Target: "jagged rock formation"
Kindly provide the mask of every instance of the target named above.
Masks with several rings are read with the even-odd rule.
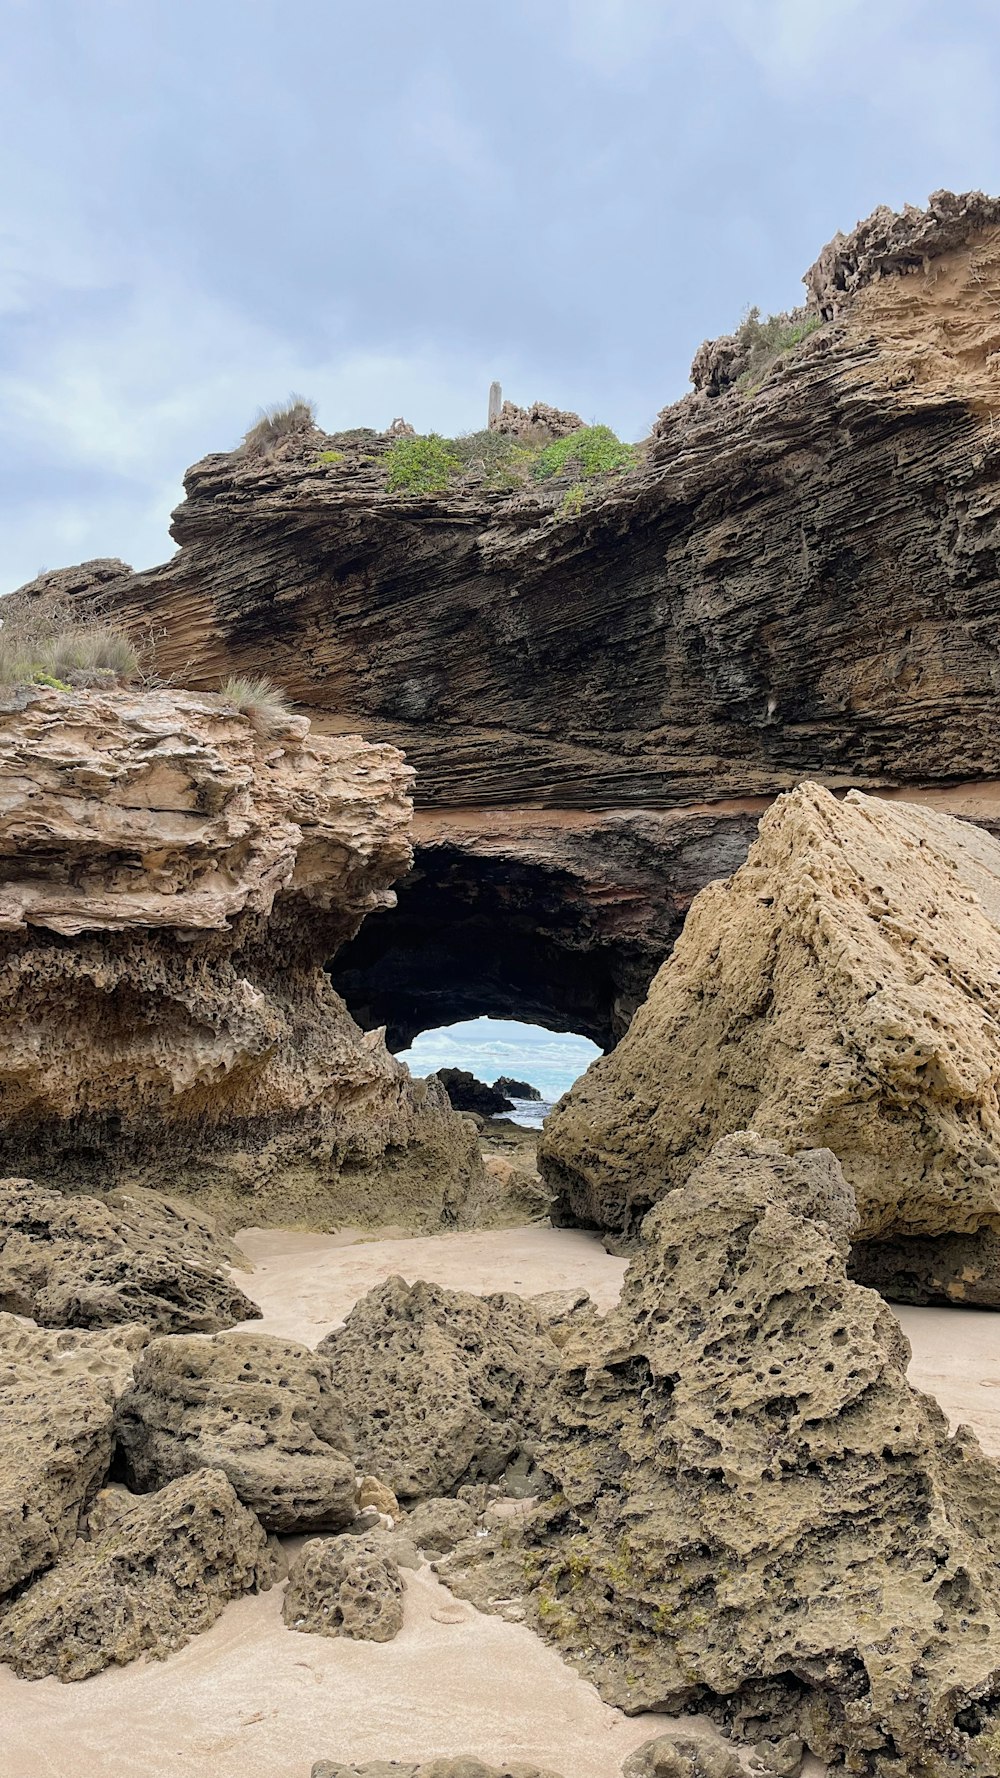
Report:
[[[491,1117],[513,1109],[512,1102],[503,1091],[478,1080],[468,1071],[457,1068],[441,1068],[436,1071],[437,1077],[443,1086],[454,1109],[461,1112],[473,1112],[485,1117]]]
[[[529,442],[547,442],[572,434],[585,424],[579,415],[570,411],[557,409],[544,402],[536,401],[527,410],[506,399],[495,417],[490,420],[490,431]]]
[[[678,943],[617,1050],[594,1065],[549,1117],[539,1147],[539,1166],[558,1199],[556,1215],[629,1235],[661,1194],[677,1189],[717,1138],[747,1125],[793,1148],[825,1145],[836,1153],[857,1196],[860,1224],[855,1265],[888,1293],[910,1299],[1000,1303],[1000,844],[975,828],[931,811],[851,794],[841,803],[817,786],[804,786],[780,799],[765,817],[747,862],[729,881],[710,885],[695,900]]]
[[[26,1680],[53,1675],[64,1681],[85,1679],[112,1664],[124,1665],[143,1654],[164,1656],[213,1623],[229,1600],[271,1584],[271,1557],[260,1521],[240,1503],[222,1472],[205,1469],[140,1499],[116,1489],[103,1492],[90,1513],[86,1537],[78,1539],[48,1572],[0,1612],[0,1659]]]
[[[342,1636],[383,1643],[396,1637],[403,1624],[403,1587],[397,1563],[370,1538],[343,1536],[308,1541],[292,1564],[282,1610],[285,1623],[294,1630],[330,1636]]]
[[[411,1082],[375,1034],[362,1034],[333,990],[322,967],[370,910],[392,904],[391,884],[409,865],[409,772],[394,749],[312,736],[303,718],[289,717],[280,736],[263,734],[231,705],[174,692],[65,693],[26,688],[5,694],[0,727],[0,1168],[76,1189],[141,1183],[200,1193],[238,1223],[307,1215],[317,1227],[355,1218],[434,1225],[457,1215],[481,1172],[471,1130],[451,1114],[441,1090]]]
[[[83,1512],[106,1476],[112,1455],[115,1398],[125,1388],[146,1333],[134,1327],[94,1333],[48,1332],[8,1314],[0,1314],[0,1598],[52,1562],[75,1541]]]
[[[528,1082],[501,1075],[493,1083],[494,1089],[515,1100],[532,1101],[539,1102],[542,1098],[541,1091]]]
[[[116,1429],[130,1485],[141,1491],[163,1487],[166,1482],[202,1469],[222,1469],[242,1502],[254,1510],[267,1530],[282,1532],[339,1530],[355,1518],[355,1470],[343,1406],[326,1359],[294,1341],[253,1333],[223,1333],[212,1337],[176,1336],[153,1340],[137,1365],[134,1381],[117,1406]]]
[[[127,1322],[142,1323],[153,1333],[212,1332],[260,1316],[260,1309],[237,1288],[225,1267],[236,1255],[208,1221],[148,1193],[110,1193],[105,1199],[65,1195],[25,1180],[0,1180],[0,1310],[26,1316],[47,1327],[100,1328]]]
[[[485,1606],[525,1593],[530,1620],[614,1703],[630,1710],[707,1708],[751,1741],[797,1734],[818,1757],[870,1778],[939,1778],[956,1770],[983,1778],[996,1771],[1000,1734],[1000,1474],[965,1428],[951,1438],[939,1407],[906,1384],[909,1349],[894,1316],[877,1295],[847,1281],[844,1266],[855,1211],[835,1158],[822,1150],[787,1158],[776,1145],[748,1132],[720,1142],[683,1188],[667,1194],[645,1223],[643,1248],[628,1270],[620,1304],[584,1342],[567,1348],[559,1385],[552,1393],[544,1463],[558,1491],[517,1526],[465,1543],[439,1565],[450,1586]]]
[[[411,1286],[394,1276],[372,1290],[353,1307],[344,1324],[321,1341],[317,1354],[327,1359],[362,1461],[404,1501],[449,1494],[465,1483],[496,1480],[520,1452],[533,1456],[546,1386],[554,1371],[557,1353],[532,1305],[507,1292],[482,1297],[419,1280]]]
[[[929,274],[934,260],[961,252],[977,237],[992,238],[1000,222],[1000,201],[977,191],[958,195],[942,190],[931,194],[927,211],[908,204],[901,214],[881,205],[848,235],[836,234],[804,276],[810,306],[830,320],[848,305],[852,296],[869,284],[900,274]]]

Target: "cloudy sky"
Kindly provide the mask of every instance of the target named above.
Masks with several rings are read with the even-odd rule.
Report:
[[[146,566],[170,553],[167,522],[187,463],[236,442],[258,408],[296,391],[313,398],[328,429],[407,416],[419,429],[451,432],[481,425],[491,378],[519,401],[542,397],[641,437],[661,405],[683,393],[690,356],[704,337],[729,329],[750,302],[772,311],[797,302],[800,276],[825,241],[880,203],[922,202],[936,186],[1000,188],[1000,22],[990,0],[566,0],[381,0],[365,7],[336,0],[1,0],[0,127],[4,164],[0,188],[0,592],[46,568],[106,553]]]
[[[601,1052],[596,1046],[583,1036],[553,1033],[515,1021],[482,1017],[421,1034],[399,1059],[407,1064],[414,1075],[422,1076],[444,1067],[460,1067],[471,1071],[478,1079],[491,1084],[501,1074],[529,1082],[540,1091],[544,1100],[556,1101]]]

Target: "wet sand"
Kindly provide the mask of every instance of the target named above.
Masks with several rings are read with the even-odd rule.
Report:
[[[140,1662],[75,1685],[22,1681],[0,1669],[0,1778],[307,1778],[314,1759],[423,1759],[469,1752],[487,1761],[523,1760],[570,1778],[617,1778],[626,1753],[668,1725],[667,1717],[622,1717],[528,1630],[459,1606],[462,1622],[444,1622],[433,1614],[456,1603],[426,1568],[407,1576],[405,1628],[393,1642],[382,1646],[288,1631],[280,1619],[281,1588],[231,1604],[213,1628],[164,1662]],[[371,1241],[350,1230],[335,1236],[252,1230],[238,1237],[255,1270],[237,1277],[266,1317],[249,1325],[315,1344],[375,1282],[396,1273],[482,1292],[507,1289],[527,1295],[550,1289],[585,1288],[604,1311],[615,1302],[626,1266],[583,1232],[535,1227]],[[953,1425],[963,1420],[974,1426],[987,1449],[1000,1457],[1000,1316],[971,1310],[898,1310],[914,1351],[911,1380],[937,1396]],[[805,1777],[823,1770],[810,1760]]]

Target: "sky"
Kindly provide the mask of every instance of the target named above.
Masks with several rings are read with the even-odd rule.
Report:
[[[406,417],[421,431],[452,433],[482,426],[492,378],[517,402],[546,399],[636,439],[685,388],[690,360],[701,340],[732,328],[750,303],[772,312],[799,301],[801,275],[836,229],[849,229],[878,203],[922,203],[935,187],[1000,189],[1000,17],[988,0],[520,0],[475,6],[458,0],[384,0],[368,7],[316,0],[0,0],[0,593],[46,569],[105,554],[145,567],[170,555],[168,524],[186,466],[208,452],[232,448],[261,407],[298,393],[314,400],[327,430]]]
[[[460,1067],[471,1071],[479,1080],[492,1084],[499,1074],[529,1082],[541,1092],[543,1100],[556,1101],[602,1052],[585,1037],[553,1032],[519,1022],[482,1017],[421,1034],[409,1050],[398,1055],[415,1076],[423,1076],[444,1067]]]

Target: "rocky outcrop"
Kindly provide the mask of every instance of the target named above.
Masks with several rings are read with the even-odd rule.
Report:
[[[50,1327],[100,1328],[128,1322],[143,1323],[152,1333],[211,1332],[260,1316],[260,1309],[236,1287],[226,1268],[235,1253],[206,1219],[147,1193],[112,1193],[103,1199],[65,1195],[25,1180],[0,1180],[0,1308]]]
[[[242,1224],[300,1215],[320,1227],[353,1219],[433,1226],[457,1216],[481,1169],[470,1129],[451,1115],[442,1091],[413,1083],[374,1033],[362,1034],[331,987],[323,966],[371,910],[392,904],[391,884],[409,865],[409,772],[394,749],[312,736],[303,718],[286,718],[281,735],[259,733],[252,718],[220,700],[164,691],[67,694],[30,688],[7,692],[0,719],[0,1168],[74,1189],[143,1184],[196,1193]]]
[[[934,271],[933,260],[963,252],[977,237],[992,240],[1000,224],[1000,200],[975,191],[957,195],[944,190],[932,193],[927,210],[907,204],[900,214],[882,204],[847,236],[838,232],[804,276],[810,307],[829,319],[834,318],[858,291],[882,279],[908,273],[926,276]]]
[[[613,1702],[629,1711],[708,1709],[753,1743],[797,1735],[819,1758],[872,1778],[941,1778],[957,1769],[982,1778],[995,1771],[1000,1735],[1000,1583],[994,1553],[1000,1530],[1000,1474],[966,1428],[951,1437],[938,1406],[906,1384],[909,1349],[894,1316],[877,1295],[846,1280],[845,1261],[855,1211],[835,1157],[821,1150],[786,1157],[776,1145],[748,1132],[723,1140],[682,1189],[668,1193],[646,1221],[641,1251],[627,1273],[620,1303],[582,1346],[568,1348],[546,1431],[545,1464],[557,1492],[517,1525],[467,1542],[439,1565],[450,1587],[496,1609],[525,1591],[529,1619]]]
[[[79,1538],[54,1566],[0,1613],[0,1659],[25,1680],[52,1675],[64,1681],[85,1679],[112,1664],[125,1665],[144,1653],[161,1658],[213,1623],[229,1600],[271,1584],[271,1558],[260,1522],[241,1504],[221,1471],[204,1470],[172,1483],[154,1495],[136,1498],[117,1488],[102,1493],[89,1515],[86,1537]]]
[[[116,1427],[130,1485],[144,1492],[201,1469],[219,1469],[228,1477],[240,1500],[255,1511],[266,1529],[282,1533],[341,1529],[355,1518],[355,1471],[342,1401],[334,1387],[328,1360],[296,1342],[254,1333],[224,1333],[212,1337],[178,1336],[153,1340],[137,1366],[134,1382],[119,1402]]]
[[[292,1629],[310,1633],[379,1642],[392,1641],[403,1625],[403,1585],[396,1562],[370,1538],[344,1536],[335,1538],[313,1539],[307,1542],[291,1566],[282,1610],[285,1623]]]
[[[353,1307],[344,1325],[322,1340],[317,1353],[328,1360],[360,1458],[403,1502],[451,1493],[465,1483],[496,1480],[519,1454],[534,1455],[546,1387],[555,1369],[557,1354],[532,1306],[508,1292],[482,1297],[422,1281],[410,1285],[394,1276],[372,1290]]]
[[[536,401],[528,408],[522,408],[508,400],[503,403],[495,417],[490,420],[490,431],[528,442],[546,442],[567,436],[580,429],[585,424],[579,415],[570,411],[557,409],[544,402]]]
[[[146,1335],[143,1329],[127,1328],[98,1333],[48,1332],[8,1314],[0,1314],[0,1598],[51,1563],[75,1541],[83,1513],[105,1478],[112,1456],[115,1397],[126,1385]]]
[[[492,1117],[513,1109],[512,1102],[503,1091],[478,1080],[468,1071],[457,1068],[442,1068],[435,1071],[438,1079],[444,1087],[450,1102],[456,1111],[476,1113],[485,1117]]]
[[[793,1148],[827,1146],[837,1154],[857,1198],[860,1221],[856,1265],[889,1295],[1000,1303],[1000,998],[1000,844],[973,827],[903,802],[886,803],[852,793],[841,804],[819,786],[804,786],[780,799],[764,819],[746,864],[728,881],[711,885],[695,900],[680,939],[619,1047],[591,1068],[548,1118],[538,1151],[542,1173],[558,1195],[557,1216],[630,1235],[661,1194],[678,1188],[716,1139],[747,1125]]]
[[[541,1102],[542,1095],[538,1088],[525,1081],[519,1080],[506,1076],[499,1076],[493,1084],[494,1089],[515,1100]]]

